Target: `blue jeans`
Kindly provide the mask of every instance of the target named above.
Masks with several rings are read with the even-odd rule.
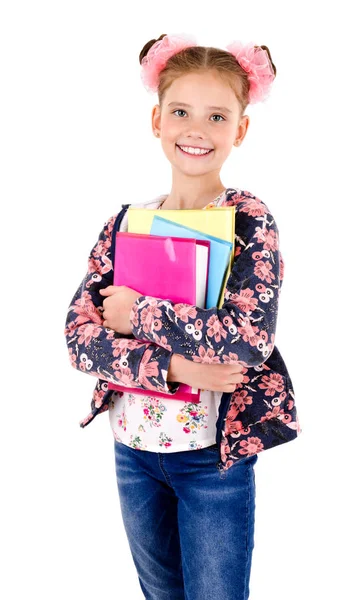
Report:
[[[114,439],[116,475],[123,523],[142,591],[146,600],[247,600],[249,596],[249,584],[254,537],[255,499],[255,477],[253,468],[258,458],[256,454],[243,459],[224,471],[218,470],[219,453],[216,444],[203,449],[175,452],[167,454],[134,449]]]

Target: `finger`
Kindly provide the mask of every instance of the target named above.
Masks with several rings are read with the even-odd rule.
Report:
[[[111,294],[117,291],[116,286],[112,285],[108,286],[107,287],[100,290],[99,291],[105,294]]]

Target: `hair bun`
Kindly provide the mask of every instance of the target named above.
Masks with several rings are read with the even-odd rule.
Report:
[[[274,72],[275,77],[276,75],[276,67],[273,62],[272,59],[270,51],[268,47],[264,45],[260,45],[262,46],[256,46],[254,47],[259,47],[266,51],[268,55],[272,68]]]
[[[142,49],[139,55],[139,61],[141,65],[141,63],[143,59],[147,54],[152,46],[158,41],[164,38],[167,34],[163,34],[157,39],[153,39],[147,42]]]

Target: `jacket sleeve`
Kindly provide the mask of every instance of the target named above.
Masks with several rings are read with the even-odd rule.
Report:
[[[282,258],[279,251],[279,237],[276,222],[265,204],[253,195],[236,203],[235,220],[235,251],[233,265],[226,286],[222,308],[214,307],[205,309],[183,303],[173,303],[168,299],[155,298],[150,296],[141,296],[133,304],[130,317],[134,336],[140,340],[151,340],[164,347],[171,348],[176,353],[199,363],[239,363],[245,366],[257,366],[264,362],[271,353],[274,347],[279,295],[283,266]]]
[[[136,340],[132,335],[124,336],[102,325],[103,297],[99,294],[99,290],[113,284],[113,268],[111,260],[111,237],[116,215],[106,221],[97,241],[89,255],[87,272],[71,301],[67,314],[65,325],[65,335],[71,366],[80,371],[115,384],[172,394],[178,390],[180,383],[166,382],[173,350],[165,345],[162,347],[153,342]]]

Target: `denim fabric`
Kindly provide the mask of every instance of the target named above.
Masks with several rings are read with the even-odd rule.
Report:
[[[219,452],[216,444],[199,450],[181,451],[168,454],[139,450],[114,440],[116,474],[122,518],[132,556],[137,572],[141,589],[146,600],[247,600],[249,596],[249,583],[254,542],[255,498],[255,481],[254,466],[258,458],[257,454],[245,457],[228,470],[224,471],[218,468]]]

